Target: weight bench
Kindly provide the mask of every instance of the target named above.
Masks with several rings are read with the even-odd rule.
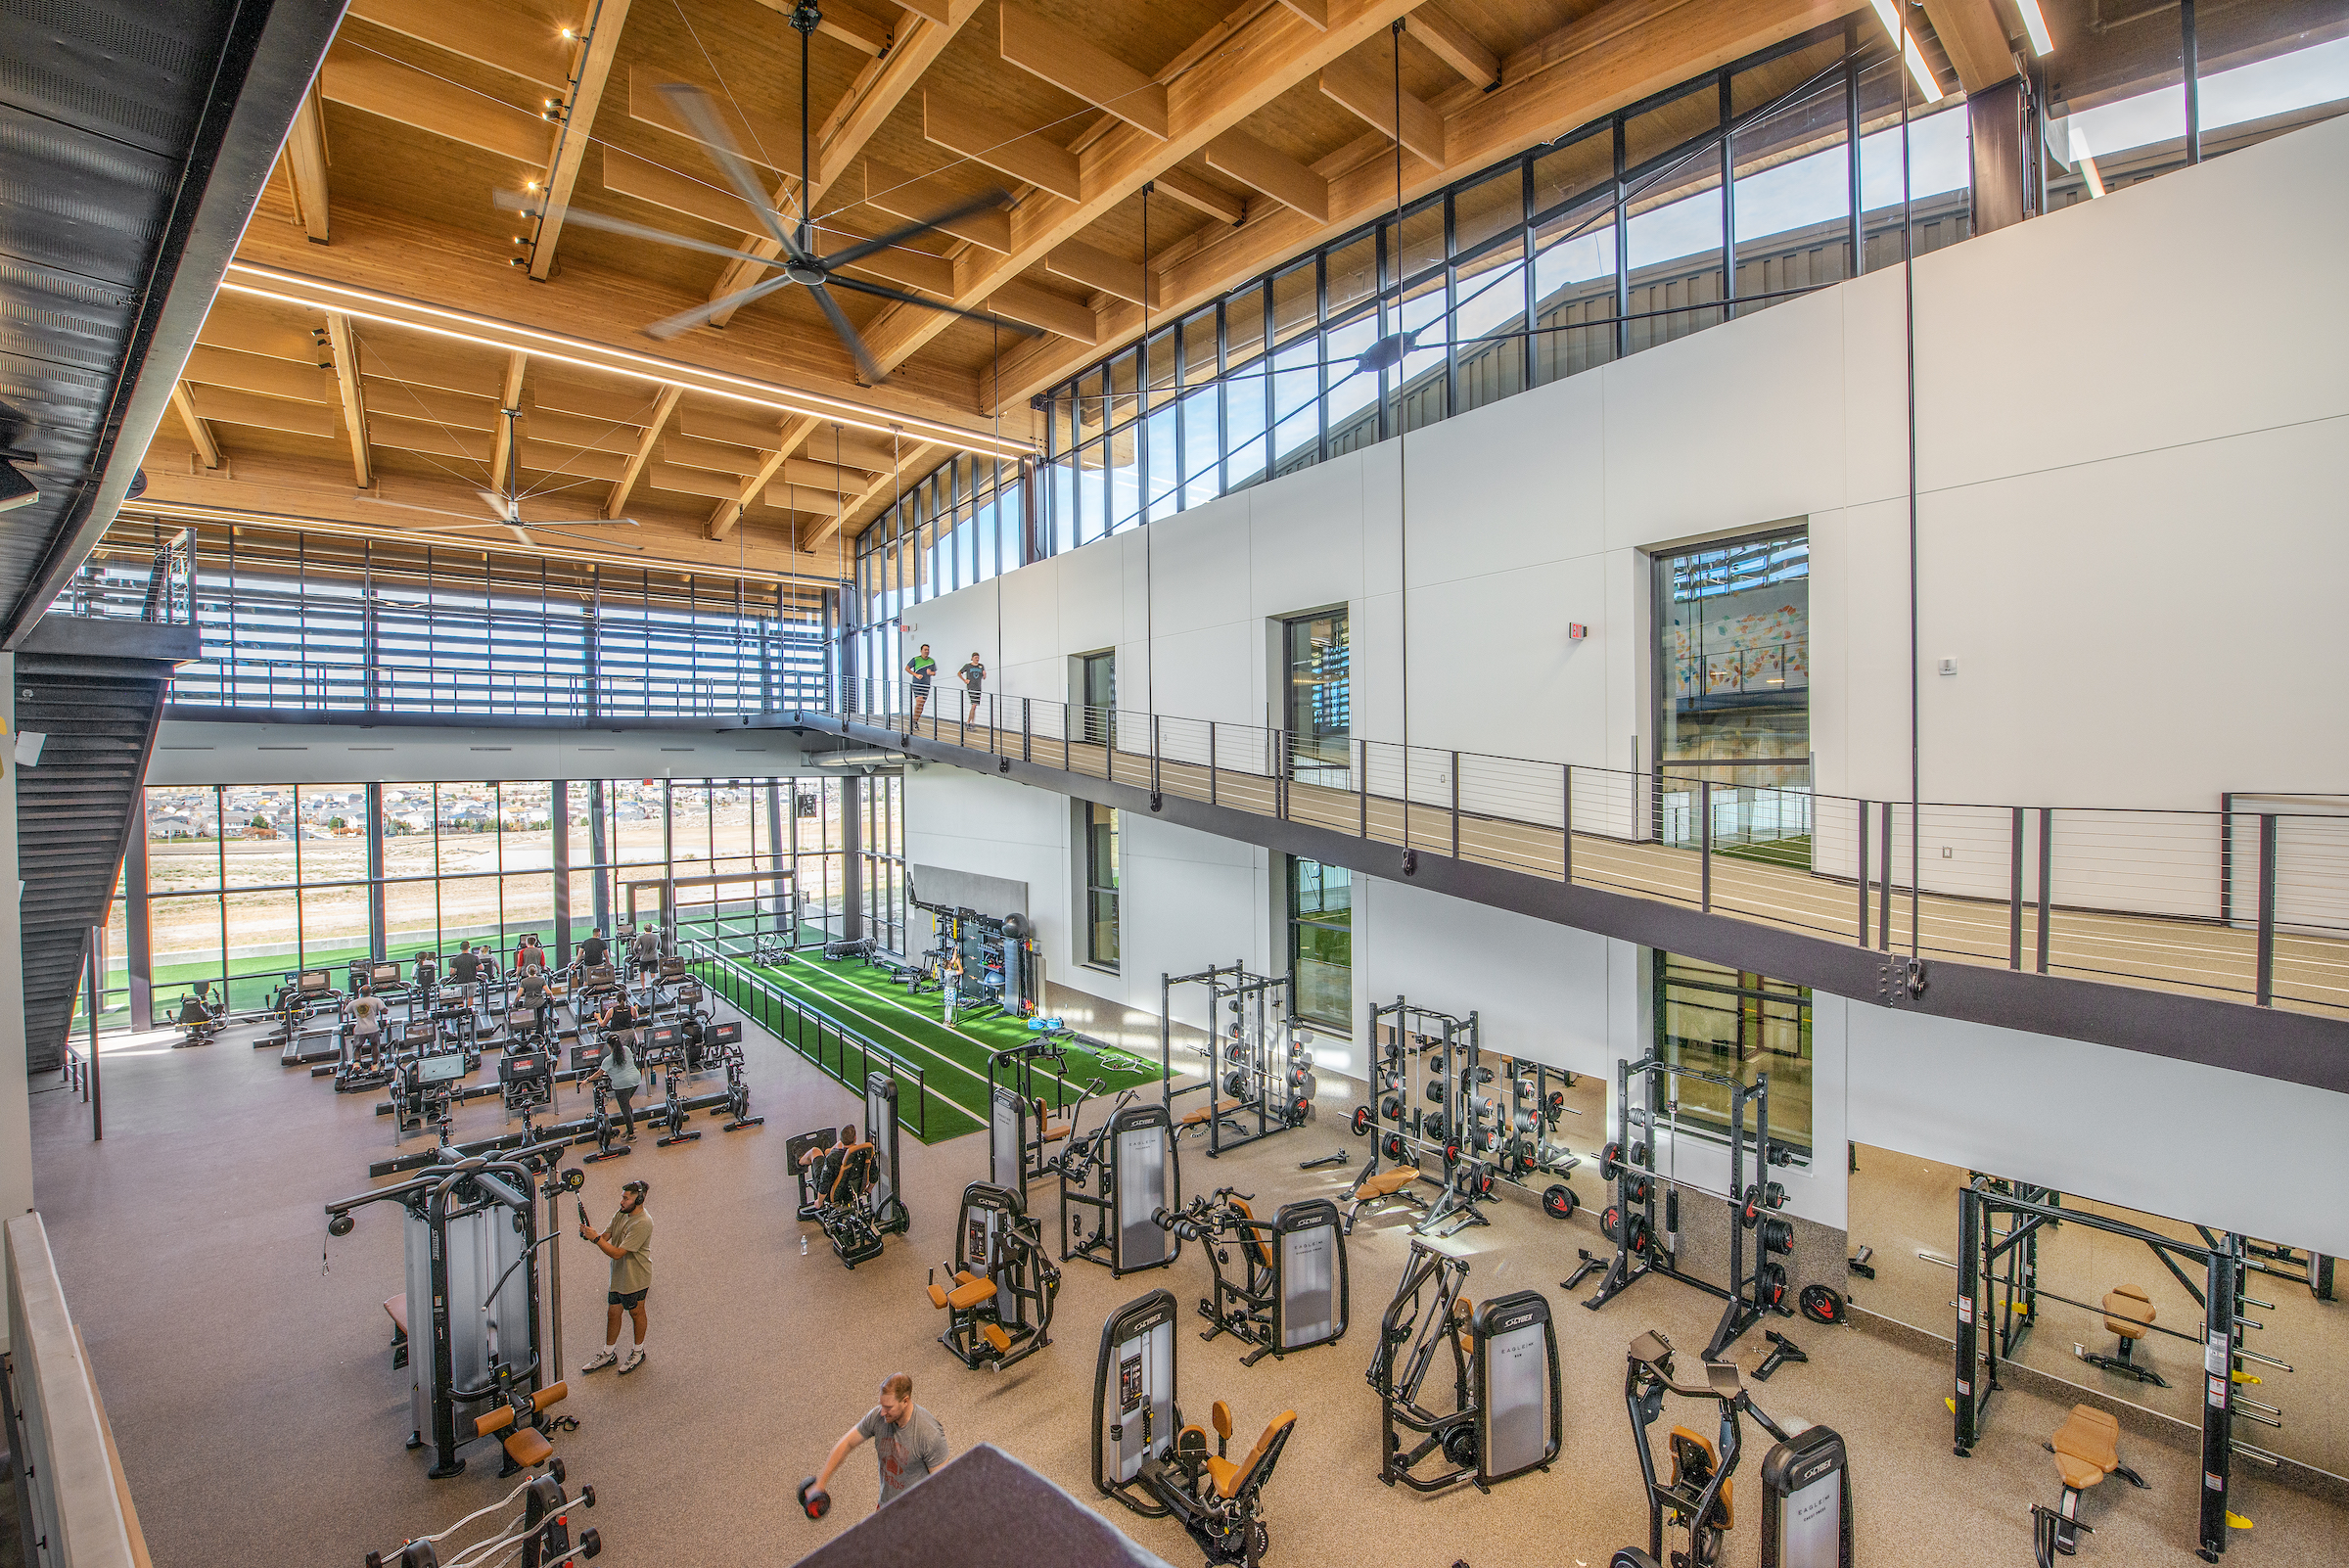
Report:
[[[2136,1344],[2143,1338],[2156,1314],[2144,1289],[2135,1284],[2120,1284],[2102,1298],[2105,1328],[2117,1337],[2118,1355],[2108,1356],[2090,1352],[2083,1346],[2075,1345],[2075,1354],[2085,1361],[2142,1382],[2165,1388],[2170,1384],[2151,1368],[2135,1360]]]
[[[1348,1192],[1351,1202],[1344,1219],[1343,1232],[1351,1235],[1358,1215],[1365,1208],[1377,1209],[1392,1199],[1415,1208],[1425,1214],[1428,1204],[1411,1189],[1422,1175],[1414,1165],[1397,1165],[1384,1170],[1366,1170]]]
[[[1175,1134],[1178,1138],[1183,1131],[1205,1130],[1212,1120],[1227,1125],[1236,1132],[1244,1132],[1245,1129],[1232,1119],[1232,1113],[1241,1109],[1243,1102],[1237,1098],[1227,1098],[1187,1113],[1176,1124]]]
[[[2149,1484],[2132,1469],[2120,1463],[2117,1453],[2119,1424],[2113,1415],[2087,1405],[2075,1405],[2065,1422],[2045,1446],[2054,1456],[2062,1488],[2055,1536],[2055,1550],[2068,1556],[2076,1551],[2076,1531],[2081,1495],[2110,1474],[2117,1474],[2137,1488],[2149,1490]]]

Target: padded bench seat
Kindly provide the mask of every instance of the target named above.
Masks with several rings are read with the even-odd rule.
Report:
[[[1234,1097],[1216,1102],[1212,1107],[1203,1107],[1186,1114],[1180,1121],[1179,1126],[1189,1128],[1203,1126],[1213,1117],[1221,1117],[1239,1110],[1243,1102]]]
[[[2077,1405],[2050,1441],[2063,1486],[2080,1491],[2096,1485],[2118,1467],[2117,1442],[2120,1428],[2114,1415],[2085,1405]]]
[[[1415,1167],[1402,1166],[1365,1176],[1357,1189],[1358,1196],[1363,1199],[1381,1198],[1394,1195],[1417,1180],[1421,1175]]]

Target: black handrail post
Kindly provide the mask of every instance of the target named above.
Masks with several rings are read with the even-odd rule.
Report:
[[[1216,722],[1211,719],[1208,723],[1208,754],[1209,803],[1212,807],[1218,804],[1217,750]]]
[[[1858,888],[1858,945],[1864,948],[1869,945],[1869,879],[1868,875],[1869,826],[1869,804],[1864,799],[1857,802]]]
[[[1460,838],[1460,754],[1455,750],[1451,755],[1451,857],[1455,860],[1459,859]]]
[[[2024,870],[2025,811],[2019,806],[2011,810],[2010,854],[2009,968],[2019,972],[2022,964],[2022,904]]]
[[[99,965],[99,941],[104,928],[93,926],[90,930],[88,973],[89,996],[89,1095],[92,1112],[92,1141],[103,1141],[103,1113],[99,1062],[99,1027],[98,1016],[101,1003],[101,975]],[[224,984],[222,995],[225,1002],[226,989]]]
[[[1562,883],[1572,885],[1572,870],[1573,764],[1564,764],[1562,771],[1562,811],[1561,822]]]
[[[1880,846],[1878,929],[1879,950],[1889,951],[1891,943],[1891,918],[1893,884],[1894,804],[1889,800],[1881,804],[1881,842]]]
[[[1032,747],[1032,699],[1023,697],[1022,702],[1021,759],[1023,762],[1031,761]]]
[[[2052,850],[2052,808],[2042,807],[2039,811],[2038,889],[2036,958],[2036,972],[2044,975],[2050,971]]]
[[[1358,838],[1367,840],[1367,739],[1361,739],[1352,743],[1358,755]]]
[[[2276,922],[2276,882],[2278,852],[2278,815],[2264,811],[2260,816],[2260,864],[2256,996],[2256,1005],[2271,1006],[2273,1002]],[[93,1038],[93,1062],[95,1058],[95,1043]]]
[[[1698,780],[1698,807],[1700,815],[1700,908],[1709,914],[1712,904],[1711,778]]]

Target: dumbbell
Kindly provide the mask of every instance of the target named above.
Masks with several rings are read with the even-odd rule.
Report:
[[[800,1505],[809,1520],[820,1520],[829,1510],[832,1500],[827,1491],[817,1486],[815,1478],[811,1476],[805,1479],[798,1485],[797,1496]]]

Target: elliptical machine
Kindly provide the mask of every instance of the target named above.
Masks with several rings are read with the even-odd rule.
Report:
[[[1650,1509],[1650,1540],[1647,1549],[1619,1548],[1608,1568],[1663,1568],[1666,1524],[1687,1531],[1687,1549],[1670,1553],[1670,1568],[1717,1568],[1725,1537],[1733,1524],[1730,1478],[1742,1453],[1740,1413],[1750,1414],[1777,1441],[1760,1467],[1764,1487],[1761,1568],[1852,1568],[1853,1519],[1846,1449],[1839,1435],[1823,1425],[1790,1433],[1753,1404],[1734,1361],[1707,1361],[1705,1384],[1684,1386],[1675,1382],[1674,1350],[1663,1332],[1650,1330],[1633,1341],[1627,1354],[1625,1396]],[[1659,1418],[1665,1394],[1713,1402],[1719,1408],[1718,1440],[1678,1425],[1669,1432],[1670,1474],[1660,1481],[1646,1431]]]

